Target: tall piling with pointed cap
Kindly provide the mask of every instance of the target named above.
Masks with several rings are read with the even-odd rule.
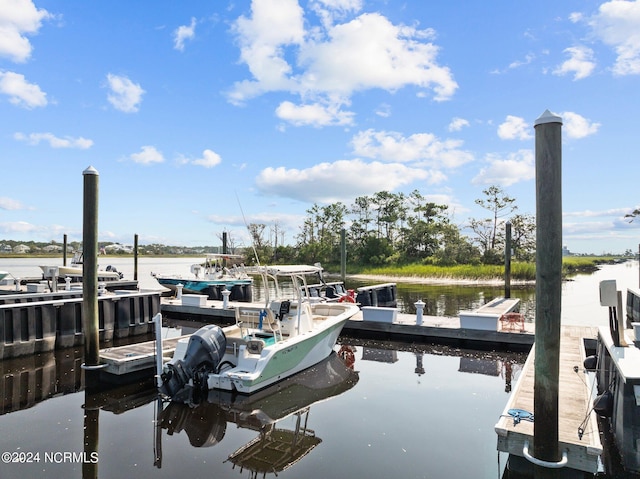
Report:
[[[561,162],[562,145],[561,141],[562,119],[546,110],[535,122],[536,204],[536,308],[535,331],[534,428],[534,457],[546,461],[557,461],[561,458],[558,446],[559,433],[558,412],[560,332],[562,272],[562,187]],[[555,471],[536,466],[536,477],[546,477]]]
[[[90,367],[99,365],[99,336],[97,263],[98,249],[98,194],[99,174],[96,169],[90,166],[83,173],[84,181],[83,204],[83,255],[84,259],[83,268],[83,314],[82,319],[84,335],[84,350],[85,366]]]

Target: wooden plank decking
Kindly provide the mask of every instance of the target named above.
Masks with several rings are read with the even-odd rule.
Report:
[[[156,343],[154,340],[122,346],[109,348],[100,350],[101,363],[108,365],[102,371],[116,375],[123,375],[155,367],[155,353]],[[163,357],[171,357],[180,338],[185,336],[172,338],[163,340]]]
[[[597,335],[597,327],[563,326],[561,330],[559,384],[559,435],[560,451],[568,451],[568,467],[574,469],[593,473],[597,472],[602,449],[595,412],[591,410],[593,397],[590,393],[590,381],[583,369],[584,351],[584,338],[595,339]],[[523,420],[515,424],[513,418],[507,414],[509,409],[521,409],[533,413],[534,409],[534,371],[535,351],[532,349],[510,398],[495,428],[498,438],[497,450],[523,457],[523,447],[525,440],[529,441],[531,452],[533,449],[533,422]],[[581,439],[578,431],[581,427],[585,430]]]

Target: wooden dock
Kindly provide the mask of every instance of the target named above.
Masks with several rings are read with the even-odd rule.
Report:
[[[602,450],[596,415],[592,410],[592,402],[595,397],[591,392],[591,381],[584,370],[583,363],[585,355],[584,339],[597,339],[597,327],[563,326],[561,330],[559,384],[559,442],[560,452],[567,451],[568,463],[566,467],[577,470],[592,473],[598,472]],[[533,451],[533,422],[526,420],[517,421],[507,412],[511,409],[518,409],[534,413],[534,349],[532,349],[510,398],[495,428],[497,435],[497,450],[524,458],[523,449],[525,441],[529,441],[529,451]]]
[[[100,371],[117,376],[121,376],[155,368],[156,362],[156,342],[153,340],[128,345],[103,349],[100,350],[100,358],[101,364],[107,365]],[[182,336],[162,340],[163,351],[163,357],[168,359],[172,356],[178,341]],[[153,370],[149,375],[156,374]]]

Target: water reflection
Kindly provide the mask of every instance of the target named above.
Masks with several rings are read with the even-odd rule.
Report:
[[[78,454],[79,462],[46,465],[49,476],[82,477],[173,477],[177,475],[237,477],[238,470],[253,477],[288,473],[313,479],[323,477],[319,469],[335,463],[346,452],[359,460],[342,466],[349,475],[375,474],[376,468],[386,468],[389,462],[378,460],[405,461],[406,477],[423,477],[410,465],[417,461],[425,467],[423,454],[413,446],[421,430],[430,430],[432,426],[441,432],[423,447],[439,449],[439,445],[466,439],[457,436],[459,428],[445,429],[435,425],[442,417],[453,418],[459,408],[477,411],[472,420],[487,424],[466,426],[467,418],[459,418],[467,439],[482,442],[495,451],[495,438],[491,426],[507,399],[494,382],[502,377],[504,390],[517,375],[525,355],[468,351],[434,345],[416,345],[348,339],[323,363],[255,395],[245,396],[213,391],[204,403],[194,407],[159,401],[153,379],[99,392],[84,390],[86,378],[79,365],[83,362],[77,349],[2,363],[1,394],[3,401],[0,428],[13,431],[11,436],[0,437],[0,449],[14,450],[27,444],[31,447]],[[43,478],[42,464],[0,465],[2,477]],[[372,450],[362,449],[363,442],[374,447],[393,448],[393,452],[371,457]],[[479,452],[469,460],[480,461],[482,469],[490,469],[492,461]],[[401,449],[385,443],[385,434],[392,441],[402,441]],[[26,420],[40,424],[38,428],[19,427]],[[462,376],[488,378],[491,382],[466,379]],[[506,366],[512,364],[512,373],[506,374]],[[56,424],[65,426],[61,435]],[[447,404],[455,405],[454,410],[447,410]],[[32,411],[24,418],[22,412]]]
[[[308,425],[311,406],[316,403],[341,394],[355,386],[358,381],[358,374],[344,363],[336,353],[332,353],[326,360],[273,386],[248,396],[234,394],[224,391],[210,391],[206,401],[194,407],[181,403],[172,402],[160,413],[159,424],[170,436],[184,431],[193,447],[209,447],[217,445],[224,439],[228,423],[233,423],[239,427],[258,432],[258,436],[239,448],[229,455],[227,460],[242,471],[246,469],[251,471],[250,477],[266,476],[269,472],[276,475],[298,462],[322,441]],[[296,419],[292,430],[277,426],[283,419],[292,416]]]

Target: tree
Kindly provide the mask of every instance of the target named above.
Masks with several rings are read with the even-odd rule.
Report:
[[[536,237],[536,225],[535,218],[529,214],[518,214],[511,217],[512,231],[512,248],[514,252],[514,256],[518,259],[524,261],[532,261],[535,259]]]
[[[270,259],[272,256],[272,248],[266,241],[264,237],[264,232],[266,228],[266,225],[261,223],[250,223],[248,226],[248,230],[250,235],[254,251],[257,256],[258,257],[254,259],[259,262]]]
[[[436,252],[434,256],[437,263],[443,265],[468,264],[475,264],[480,263],[481,256],[479,251],[471,242],[467,237],[460,234],[460,229],[455,225],[448,223],[442,229],[442,233],[441,248]]]
[[[482,191],[486,198],[484,199],[476,199],[475,203],[493,213],[492,229],[490,239],[490,249],[496,249],[496,239],[498,235],[499,223],[500,218],[508,215],[517,209],[514,198],[509,197],[500,187],[494,185]]]
[[[640,216],[640,208],[636,208],[635,210],[630,213],[625,215],[625,218],[630,218],[629,222],[633,222],[633,221],[636,217]]]
[[[339,202],[321,207],[315,203],[307,212],[308,215],[302,225],[300,234],[297,237],[298,243],[299,255],[301,262],[329,262],[337,263],[340,259],[339,244],[340,246],[340,231],[344,227],[347,210],[346,206]]]
[[[401,230],[403,231],[401,249],[405,259],[410,260],[423,259],[432,256],[440,249],[444,230],[449,224],[448,218],[445,214],[448,208],[446,205],[439,205],[435,203],[427,201],[416,189],[407,197],[407,202],[412,206],[412,210],[414,214],[406,218],[407,226]]]

